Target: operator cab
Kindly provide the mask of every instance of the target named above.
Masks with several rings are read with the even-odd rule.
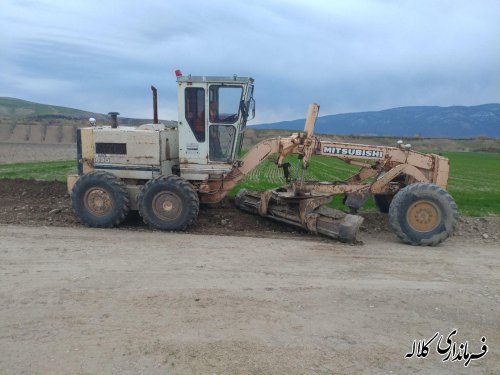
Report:
[[[255,107],[253,97],[253,79],[249,77],[239,77],[235,75],[230,77],[192,76],[183,76],[181,72],[177,71],[179,118],[179,159],[181,176],[190,180],[206,180],[211,175],[219,175],[227,173],[231,170],[234,162],[238,157],[241,150],[244,129],[251,113],[253,118],[255,114]]]

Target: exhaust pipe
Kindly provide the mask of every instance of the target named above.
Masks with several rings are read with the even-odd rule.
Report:
[[[153,93],[153,117],[154,115],[153,122],[154,124],[158,124],[159,123],[158,118],[157,98],[157,89],[152,84],[151,89]]]
[[[118,126],[118,121],[117,116],[120,114],[117,112],[110,112],[107,114],[111,116],[112,126],[112,128],[117,128]]]

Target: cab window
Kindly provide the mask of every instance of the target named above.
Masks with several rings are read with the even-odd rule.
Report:
[[[198,142],[205,142],[205,90],[202,88],[185,88],[185,117],[195,137]]]
[[[229,86],[211,85],[209,93],[209,107],[210,111],[209,116],[209,121],[212,123],[231,124],[236,122],[239,118],[240,104],[243,92],[243,88],[240,86]]]
[[[232,155],[236,132],[236,128],[231,125],[210,125],[209,136],[210,140],[209,145],[209,157],[211,161],[230,162]]]

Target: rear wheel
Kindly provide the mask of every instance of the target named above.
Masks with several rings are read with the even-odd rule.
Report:
[[[408,186],[400,190],[393,199],[389,209],[389,223],[394,232],[403,242],[414,245],[431,246],[437,245],[447,239],[453,232],[458,222],[459,215],[457,206],[450,194],[445,190],[433,184],[427,183],[417,183]]]
[[[153,228],[164,230],[184,230],[196,220],[199,210],[199,199],[197,194],[190,183],[175,175],[169,176],[161,176],[147,182],[141,192],[138,200],[139,212],[142,217],[144,222]]]
[[[79,178],[75,184],[72,191],[72,205],[75,212],[82,222],[92,227],[112,227],[121,223],[127,215],[130,207],[130,201],[124,183],[117,177],[107,172],[98,171],[96,172],[91,172]]]

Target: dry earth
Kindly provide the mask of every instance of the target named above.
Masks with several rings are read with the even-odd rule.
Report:
[[[499,272],[500,260],[497,246],[454,239],[437,248],[416,248],[403,245],[391,239],[365,237],[364,247],[313,240],[203,235],[118,230],[0,225],[0,273],[2,281],[0,289],[0,373],[7,374],[385,374],[391,373],[496,374],[500,360]],[[481,353],[481,336],[487,337],[488,353],[465,368],[463,361],[444,362],[432,344],[426,358],[403,358],[411,350],[413,340],[429,339],[438,331],[446,337],[454,329],[459,330],[454,342],[468,342],[469,353]]]
[[[497,374],[500,363],[500,257],[498,242],[500,222],[497,218],[463,218],[456,236],[437,248],[410,247],[400,243],[388,232],[385,215],[369,214],[360,236],[363,244],[349,245],[310,235],[236,210],[228,202],[222,207],[202,210],[197,225],[187,233],[167,233],[148,230],[135,215],[118,229],[101,230],[85,228],[73,217],[63,183],[0,179],[0,374],[385,374],[392,373]],[[426,358],[403,358],[412,348],[413,340],[429,339],[438,331],[446,337],[454,328],[459,331],[453,338],[457,344],[468,341],[469,352],[481,353],[481,337],[485,335],[488,353],[464,368],[464,361],[443,362],[433,342]]]
[[[0,224],[18,224],[32,226],[48,226],[81,227],[82,225],[75,216],[71,207],[70,198],[66,190],[66,186],[63,182],[14,179],[0,179]],[[304,238],[327,242],[331,240],[313,235],[283,224],[238,210],[228,199],[223,204],[216,207],[202,206],[196,225],[188,229],[188,233],[197,234],[205,234],[278,237],[283,238]],[[500,233],[500,217],[495,216],[484,218],[462,217],[454,237],[487,244],[497,244]],[[386,215],[373,212],[364,212],[365,221],[361,228],[362,233],[375,236],[394,237],[390,234]],[[118,230],[127,230],[150,231],[143,223],[138,214],[133,211]]]

